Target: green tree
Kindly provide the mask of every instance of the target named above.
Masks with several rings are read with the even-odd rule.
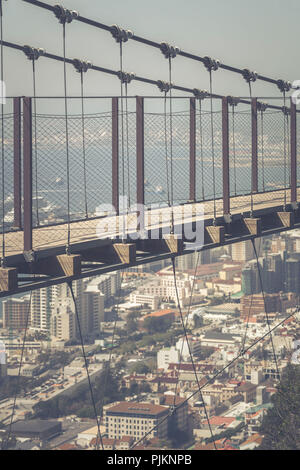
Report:
[[[300,450],[300,365],[288,365],[283,372],[281,380],[277,388],[277,392],[273,395],[272,399],[273,407],[269,409],[263,420],[260,432],[264,437],[260,449],[265,450]]]

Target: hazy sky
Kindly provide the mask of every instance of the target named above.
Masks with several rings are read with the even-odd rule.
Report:
[[[63,5],[68,8],[78,10],[80,14],[109,25],[116,24],[133,30],[135,34],[160,42],[166,41],[186,51],[219,59],[224,63],[242,68],[246,67],[272,77],[290,80],[300,79],[299,60],[299,25],[300,11],[299,0],[209,0],[150,0],[65,0]],[[21,0],[8,0],[4,5],[4,40],[45,48],[47,52],[62,55],[62,27],[52,13],[25,3]],[[67,57],[91,60],[94,64],[119,70],[119,47],[109,33],[74,21],[67,29]],[[168,76],[168,63],[159,50],[130,41],[124,45],[124,69],[149,78],[166,80]],[[31,70],[30,63],[21,52],[5,49],[5,74],[8,95],[32,95]],[[202,64],[178,56],[173,62],[173,82],[179,85],[208,89],[208,74]],[[63,94],[62,64],[41,57],[37,65],[37,86],[39,95],[59,95]],[[90,70],[86,78],[86,94],[106,95],[119,94],[119,79]],[[219,94],[248,95],[248,86],[240,76],[224,71],[214,72],[214,90]],[[276,87],[256,82],[252,88],[255,95],[275,96],[279,93]],[[70,94],[79,94],[79,76],[70,65],[68,71],[68,89]],[[130,86],[129,94],[159,94],[158,90],[149,85],[135,83]],[[52,0],[48,0],[48,4],[57,4]]]

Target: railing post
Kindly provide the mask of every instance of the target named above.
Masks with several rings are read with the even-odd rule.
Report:
[[[196,201],[196,102],[195,98],[190,98],[190,166],[189,170],[190,188],[189,199],[192,203]]]
[[[252,192],[254,193],[258,192],[258,165],[257,156],[258,152],[258,148],[257,117],[257,98],[252,98],[251,103],[251,115],[252,137],[252,148],[251,181]]]
[[[21,169],[21,97],[15,97],[13,103],[14,125],[14,228],[20,229],[22,225],[21,208]]]
[[[144,98],[138,96],[136,99],[136,162],[137,168],[136,175],[137,179],[136,183],[137,193],[137,204],[144,207],[145,201],[145,192],[144,181],[145,177],[144,168]],[[144,209],[142,212],[138,211],[138,217],[140,222],[138,225],[137,230],[143,230],[144,226]]]
[[[296,104],[292,101],[291,97],[291,111],[290,120],[291,126],[290,130],[291,134],[290,133],[291,145],[291,160],[290,164],[291,166],[290,170],[291,178],[291,202],[292,204],[297,202],[297,121],[296,123],[297,117]]]
[[[114,97],[112,100],[112,204],[117,214],[119,214],[119,105],[118,98]]]
[[[32,176],[32,99],[25,97],[23,100],[23,160],[24,158],[23,168],[24,201],[24,252],[28,252],[32,251]]]
[[[229,123],[228,102],[228,98],[223,96],[222,101],[222,141],[223,173],[223,211],[224,215],[230,215],[230,185],[229,162]]]

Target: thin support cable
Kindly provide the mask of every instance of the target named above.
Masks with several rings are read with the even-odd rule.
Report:
[[[84,103],[84,82],[83,71],[82,69],[80,73],[81,83],[81,110],[82,132],[82,139],[83,161],[83,172],[84,194],[84,198],[85,212],[86,220],[88,217],[88,212],[87,191],[87,187],[86,166],[86,149],[85,128],[85,124]]]
[[[35,59],[33,58],[32,62],[33,84],[33,90],[34,98],[33,96],[34,116],[34,151],[35,173],[35,187],[36,209],[36,221],[38,227],[40,224],[39,215],[39,211],[38,188],[38,166],[37,133],[37,111],[36,88],[36,74]]]
[[[122,81],[123,73],[123,44],[121,40],[120,45],[120,69],[121,77],[120,81],[121,101],[121,154],[122,176],[122,200],[124,206],[125,198],[125,159],[124,126],[124,106],[123,79]],[[123,244],[126,240],[126,224],[125,220],[126,214],[126,207],[122,207],[122,238]]]
[[[125,108],[126,128],[126,149],[127,165],[127,169],[128,199],[128,205],[130,208],[131,204],[131,193],[130,172],[130,161],[129,140],[129,123],[128,102],[128,85],[126,81],[125,86]]]
[[[167,91],[165,91],[164,94],[164,132],[165,152],[166,173],[167,197],[168,199],[168,206],[171,207],[170,195],[170,191],[169,186],[170,185],[169,180],[169,165],[168,146],[168,142],[167,121]]]
[[[174,213],[173,209],[174,203],[174,193],[173,170],[173,123],[172,90],[172,59],[170,55],[169,60],[169,81],[170,85],[169,96],[169,105],[170,119],[169,123],[170,125],[170,183],[171,187],[170,191],[171,203],[171,234],[174,234]]]
[[[4,134],[4,62],[3,39],[3,5],[2,0],[0,0],[0,25],[1,47],[1,153],[2,181],[2,247],[1,266],[3,269],[6,265],[6,261],[5,257],[6,253],[5,244],[5,157]]]
[[[185,323],[183,317],[179,296],[176,277],[175,259],[172,257],[172,264],[174,283],[177,301],[179,311],[183,330],[184,332],[185,339],[188,349],[189,354],[193,369],[197,385],[199,392],[199,396],[203,404],[206,418],[209,428],[214,447],[216,451],[217,449],[214,437],[209,418],[206,406],[201,389],[201,388],[192,353]],[[176,401],[176,396],[175,399]]]
[[[73,289],[72,285],[72,281],[67,283],[70,290],[74,305],[77,322],[80,339],[85,366],[89,387],[91,398],[92,404],[97,425],[98,434],[96,440],[96,444],[95,446],[98,451],[98,437],[99,439],[103,451],[104,449],[103,441],[101,433],[100,423],[97,412],[95,400],[92,386],[89,372],[88,363],[85,351],[83,337],[81,328],[81,324],[76,300]]]
[[[254,206],[253,195],[253,172],[251,172],[251,183],[250,188],[251,186],[250,197],[250,212],[252,218],[253,216],[253,210]],[[249,92],[250,104],[252,101],[252,89],[251,82],[249,79],[248,84],[249,88]]]
[[[283,91],[284,111],[283,115],[284,117],[284,207],[284,211],[286,211],[287,200],[286,181],[286,162],[287,158],[286,151],[287,140],[286,135],[287,132],[286,127],[286,117],[285,113],[286,107],[286,95],[285,91]]]
[[[232,108],[232,142],[233,150],[234,176],[234,186],[235,196],[237,196],[237,184],[236,165],[236,153],[235,134],[235,107],[233,103]]]
[[[209,73],[210,95],[210,112],[211,134],[211,141],[212,159],[213,169],[212,167],[213,189],[213,200],[214,198],[213,207],[213,211],[214,225],[216,225],[216,191],[215,170],[215,155],[214,136],[214,132],[213,111],[213,104],[212,91],[213,87],[212,82],[212,71],[210,68]]]
[[[15,391],[13,403],[11,416],[9,426],[8,435],[6,441],[2,441],[1,451],[8,447],[11,436],[12,431],[12,427],[15,414],[16,406],[17,396],[19,389],[19,385],[21,374],[22,367],[26,342],[27,332],[28,331],[30,314],[32,298],[32,292],[31,290],[29,301],[26,319],[25,325],[25,329],[24,334],[22,346],[21,353],[20,361],[18,370],[17,383],[16,389]]]
[[[203,202],[205,199],[205,194],[204,175],[204,163],[203,144],[203,132],[202,113],[202,101],[203,100],[199,99],[199,121],[200,141],[200,152],[201,172],[201,177],[202,197]]]
[[[261,147],[262,165],[262,187],[264,193],[265,191],[265,171],[264,152],[264,114],[262,109],[261,111]]]
[[[67,238],[66,253],[69,254],[70,252],[70,239],[71,235],[70,214],[70,174],[69,151],[69,139],[68,116],[68,111],[67,88],[67,82],[66,59],[66,25],[67,24],[63,23],[63,46],[64,68],[64,93],[65,115],[65,122],[66,144],[66,158],[67,180]]]
[[[258,272],[259,276],[260,286],[263,298],[264,307],[266,320],[270,336],[270,340],[272,348],[274,360],[278,376],[280,379],[280,376],[277,358],[274,344],[273,340],[273,336],[271,333],[271,326],[269,317],[266,306],[266,302],[265,295],[262,278],[258,255],[256,248],[254,239],[251,239],[251,240],[257,263]]]

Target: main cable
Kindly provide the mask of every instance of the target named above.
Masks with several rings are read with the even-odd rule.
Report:
[[[213,108],[212,87],[213,89],[212,80],[212,71],[210,68],[209,73],[210,97],[210,110],[211,132],[211,140],[212,158],[213,170],[212,168],[213,188],[213,199],[214,197],[213,209],[214,225],[216,225],[216,192],[215,171],[215,156],[214,135],[214,131],[213,112]]]
[[[33,84],[33,95],[34,113],[34,150],[35,172],[35,186],[36,208],[36,212],[37,226],[41,225],[40,224],[39,217],[39,212],[38,189],[38,163],[37,140],[37,112],[36,89],[36,76],[35,59],[33,56],[32,62]]]
[[[81,105],[82,127],[82,138],[83,160],[83,168],[84,190],[84,196],[85,214],[87,220],[88,218],[88,211],[87,192],[87,188],[86,167],[86,150],[85,129],[85,124],[84,103],[84,83],[83,70],[80,71],[81,87]]]

